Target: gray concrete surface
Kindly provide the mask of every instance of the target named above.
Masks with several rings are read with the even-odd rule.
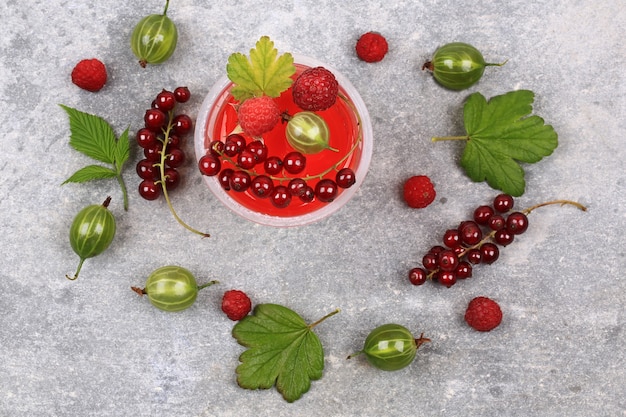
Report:
[[[626,10],[618,0],[473,2],[469,1],[270,1],[208,2],[197,0],[172,1],[168,13],[180,28],[179,45],[169,62],[141,70],[128,45],[133,25],[146,14],[161,12],[163,1],[10,0],[1,4],[0,72],[3,138],[0,165],[0,210],[2,221],[0,292],[0,416],[405,416],[626,416],[624,305],[626,300],[624,278],[626,90],[624,86]],[[163,201],[147,202],[137,197],[134,165],[140,158],[134,146],[124,177],[130,189],[130,209],[124,213],[115,181],[60,186],[67,177],[90,161],[68,146],[69,125],[60,103],[105,117],[119,134],[128,126],[134,133],[141,125],[144,110],[159,90],[187,84],[194,96],[184,109],[193,116],[213,82],[223,74],[229,53],[247,52],[261,35],[269,35],[280,50],[313,56],[339,69],[358,88],[371,113],[375,135],[374,156],[368,176],[354,199],[333,217],[303,228],[279,229],[246,223],[228,211],[211,195],[191,162],[183,168],[184,184],[172,195],[177,211],[192,225],[210,230],[212,238],[202,240],[176,225]],[[431,284],[412,288],[405,275],[448,228],[468,217],[475,206],[489,202],[497,192],[483,183],[472,183],[458,165],[462,144],[430,142],[431,135],[462,134],[462,100],[476,90],[489,97],[522,87],[536,92],[535,112],[556,128],[561,143],[553,155],[534,165],[526,165],[527,192],[517,200],[519,208],[557,198],[577,200],[590,208],[585,214],[569,207],[549,207],[532,214],[530,230],[503,251],[497,264],[477,267],[473,278],[448,290]],[[242,349],[230,335],[233,324],[219,310],[220,295],[230,287],[245,290],[255,303],[279,303],[292,308],[310,322],[339,307],[342,312],[316,328],[326,353],[324,376],[299,401],[288,405],[275,390],[249,391],[236,386],[235,371]],[[420,68],[438,46],[454,40],[475,44],[492,61],[510,60],[505,67],[489,70],[481,82],[465,92],[444,91]],[[432,338],[409,368],[391,374],[373,369],[361,358],[346,360],[347,355],[359,349],[370,328],[390,321]],[[129,289],[142,284],[153,268],[177,263],[193,271],[201,281],[218,278],[222,284],[203,291],[194,307],[175,315],[158,311]],[[120,229],[107,253],[87,261],[77,282],[64,279],[78,263],[66,237],[73,217],[83,206],[100,202],[108,194]],[[502,305],[504,322],[487,335],[470,330],[462,320],[466,304],[477,294],[492,297]],[[80,90],[70,82],[70,70],[79,59],[97,57],[105,62],[111,75],[105,89],[95,94]],[[399,194],[403,180],[413,174],[428,174],[436,184],[438,198],[429,208],[417,211],[406,208]],[[352,50],[359,34],[373,29],[386,35],[391,48],[385,60],[374,65],[359,61]]]

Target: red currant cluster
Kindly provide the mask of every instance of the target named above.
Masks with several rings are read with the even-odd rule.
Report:
[[[289,152],[283,157],[269,155],[268,148],[262,140],[256,138],[248,143],[243,135],[236,133],[232,133],[226,137],[224,141],[215,140],[211,142],[207,153],[199,159],[199,169],[202,174],[208,176],[217,176],[222,188],[227,191],[244,192],[248,191],[254,196],[261,199],[268,198],[276,208],[287,208],[294,197],[298,198],[304,203],[309,203],[316,200],[326,203],[333,201],[341,188],[348,188],[355,184],[356,180],[354,171],[349,168],[338,169],[334,180],[329,178],[318,179],[323,175],[309,176],[298,176],[304,172],[306,165],[306,156],[300,152],[294,151]],[[229,161],[235,168],[222,168],[223,160]],[[309,181],[314,179],[318,180],[312,186]]]
[[[191,94],[187,87],[177,87],[174,91],[162,90],[153,101],[150,109],[146,110],[144,117],[144,127],[138,130],[136,137],[137,144],[143,149],[144,158],[137,163],[136,170],[138,175],[141,179],[138,190],[140,195],[147,200],[155,200],[162,194],[164,189],[169,190],[175,189],[180,181],[180,175],[177,169],[185,162],[185,154],[181,146],[182,138],[192,131],[193,123],[190,117],[184,114],[175,114],[174,111],[177,103],[186,103],[190,98]]]
[[[505,246],[513,242],[514,236],[524,233],[528,227],[528,220],[527,215],[531,210],[519,211],[512,211],[514,200],[510,195],[501,194],[495,197],[492,205],[482,205],[476,208],[473,214],[473,220],[462,221],[457,228],[447,230],[444,234],[442,239],[443,245],[433,246],[423,257],[422,261],[423,267],[417,267],[409,270],[409,281],[415,285],[421,285],[430,279],[450,288],[459,279],[471,278],[473,266],[481,263],[490,264],[496,261],[499,256],[499,249],[498,245]]]

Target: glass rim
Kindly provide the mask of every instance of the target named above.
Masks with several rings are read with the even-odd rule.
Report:
[[[294,63],[310,67],[322,66],[332,72],[337,80],[340,87],[345,93],[360,123],[359,129],[362,136],[362,146],[360,158],[355,172],[356,180],[355,184],[340,193],[335,200],[311,212],[295,216],[273,216],[249,209],[235,200],[222,187],[217,177],[202,176],[205,183],[222,204],[241,217],[259,224],[277,227],[291,227],[302,226],[316,222],[329,216],[343,207],[354,195],[360,188],[368,170],[373,150],[373,131],[370,117],[364,102],[350,81],[342,74],[332,67],[313,58],[293,53]],[[224,75],[216,81],[207,94],[198,112],[194,135],[195,152],[197,161],[206,154],[205,136],[208,128],[212,128],[209,118],[216,102],[224,101],[232,84],[228,76]]]

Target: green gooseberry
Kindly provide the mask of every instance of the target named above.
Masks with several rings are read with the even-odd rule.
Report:
[[[486,63],[483,56],[480,51],[470,44],[459,42],[453,42],[444,45],[437,49],[431,61],[426,62],[421,69],[429,69],[438,83],[447,88],[454,90],[462,90],[470,87],[480,80],[487,66],[503,66],[506,62],[500,63]]]
[[[75,253],[80,257],[80,261],[76,271],[73,277],[66,275],[67,279],[73,280],[77,279],[83,264],[86,259],[99,255],[109,247],[115,235],[116,229],[116,223],[114,215],[107,209],[112,197],[107,197],[101,205],[90,205],[84,208],[76,215],[70,228],[69,237],[71,246]]]
[[[286,134],[288,142],[293,148],[302,153],[307,154],[311,154],[318,153],[326,149],[337,151],[329,145],[330,134],[328,126],[325,120],[316,113],[308,111],[303,111],[297,113],[289,119],[286,129]]]
[[[194,304],[199,290],[217,283],[217,281],[211,281],[202,285],[198,285],[194,276],[188,269],[179,266],[169,265],[154,270],[147,279],[144,290],[136,287],[131,287],[131,289],[141,295],[147,295],[152,305],[162,310],[170,312],[185,310]]]
[[[147,64],[158,64],[166,61],[173,53],[176,47],[178,36],[177,28],[171,19],[166,15],[169,3],[169,0],[167,0],[164,10],[162,14],[154,14],[144,17],[135,27],[132,33],[130,42],[132,51],[137,57],[141,66],[145,68]]]
[[[395,371],[404,368],[413,362],[418,348],[421,344],[431,341],[422,335],[416,340],[412,334],[406,327],[397,324],[389,323],[380,326],[371,331],[366,339],[362,350],[350,356],[350,358],[359,354],[364,353],[369,363],[379,369],[387,371]]]

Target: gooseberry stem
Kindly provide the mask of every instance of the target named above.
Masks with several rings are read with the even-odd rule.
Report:
[[[163,15],[165,16],[167,12],[169,4],[169,0],[166,0],[166,3],[164,8]]]
[[[501,63],[486,63],[483,65],[488,66],[501,66],[505,65],[508,61],[508,59],[503,62]]]
[[[340,309],[337,309],[329,313],[320,319],[316,321],[308,326],[309,329],[312,329],[325,320],[330,317],[340,312]]]
[[[76,271],[73,277],[70,277],[69,275],[65,275],[68,280],[76,280],[78,277],[79,273],[86,258],[80,258],[80,260]]]
[[[168,120],[167,128],[163,130],[164,136],[162,141],[163,145],[163,149],[161,152],[161,157],[159,165],[160,177],[160,184],[161,184],[164,196],[171,213],[178,223],[188,230],[203,237],[203,238],[210,237],[210,234],[202,232],[190,226],[181,219],[175,210],[171,202],[167,189],[165,170],[165,161],[168,153],[166,152],[172,127],[173,111],[170,110]]]
[[[212,285],[217,284],[220,282],[216,280],[212,280],[212,281],[206,283],[198,286],[198,290],[200,290],[204,288],[208,287]]]

